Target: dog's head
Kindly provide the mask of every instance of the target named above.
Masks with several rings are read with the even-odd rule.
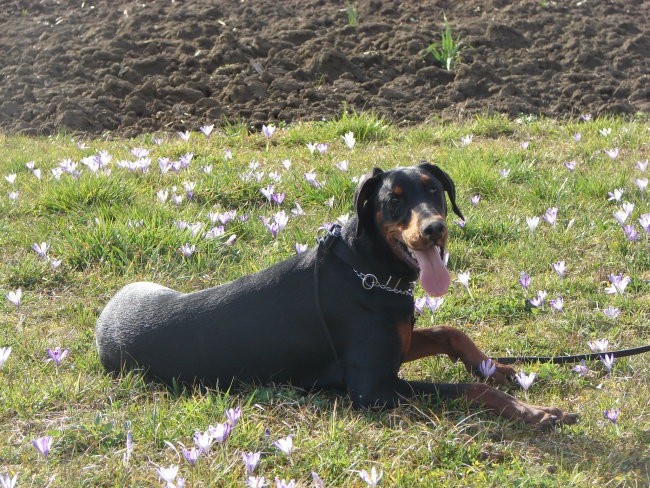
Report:
[[[397,169],[385,172],[377,168],[363,179],[357,191],[355,201],[358,220],[357,227],[357,237],[366,232],[384,240],[395,256],[411,269],[419,274],[421,283],[427,292],[435,297],[446,293],[449,286],[449,275],[443,262],[447,243],[448,232],[446,222],[447,210],[445,192],[448,196],[453,210],[459,217],[464,218],[455,201],[455,186],[449,175],[435,165],[424,162],[417,166]]]

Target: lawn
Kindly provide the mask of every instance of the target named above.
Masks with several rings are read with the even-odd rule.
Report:
[[[459,205],[466,217],[464,225],[449,215],[451,288],[440,307],[418,314],[417,326],[448,324],[465,331],[490,356],[583,354],[598,346],[613,350],[650,344],[650,197],[647,190],[650,129],[647,118],[578,118],[568,121],[487,116],[456,123],[439,121],[408,128],[396,127],[372,114],[345,114],[336,120],[280,126],[271,134],[235,123],[204,133],[144,135],[135,139],[0,136],[0,347],[12,349],[0,369],[0,478],[17,476],[16,487],[72,487],[165,486],[159,471],[173,465],[189,487],[248,486],[243,453],[262,453],[253,475],[277,485],[318,486],[310,474],[315,471],[327,487],[366,487],[360,471],[381,473],[380,486],[648,486],[650,478],[650,356],[589,361],[581,372],[569,365],[519,363],[516,369],[538,375],[527,392],[514,383],[504,389],[537,405],[555,405],[580,414],[580,423],[545,432],[491,415],[461,401],[440,402],[426,398],[383,412],[351,410],[348,398],[326,393],[306,393],[286,385],[241,385],[222,391],[212,388],[165,388],[132,371],[116,377],[104,373],[94,345],[94,324],[105,303],[122,285],[146,279],[186,292],[203,289],[267,267],[296,253],[296,244],[313,246],[320,226],[348,218],[358,177],[377,166],[387,169],[427,160],[439,164],[456,182]],[[421,360],[402,369],[403,377],[436,381],[476,381],[463,367],[442,357]],[[212,425],[213,433],[232,427],[228,436],[215,435],[193,466],[184,455]],[[39,454],[32,441],[51,436],[49,455]],[[294,446],[289,455],[276,446],[290,435]],[[242,408],[239,420],[227,420],[226,410]],[[621,411],[615,422],[604,416],[615,408]],[[467,288],[455,278],[469,271]],[[520,284],[523,272],[531,278],[527,288]]]

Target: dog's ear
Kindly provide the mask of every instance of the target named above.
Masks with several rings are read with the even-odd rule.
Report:
[[[384,172],[379,168],[374,168],[372,172],[364,175],[361,178],[354,197],[356,211],[358,220],[356,233],[357,237],[360,235],[363,225],[367,225],[368,219],[368,209],[369,207],[368,202],[375,193],[376,192],[381,181],[381,176]]]
[[[418,167],[421,168],[430,173],[439,180],[442,184],[449,197],[454,213],[464,220],[465,220],[463,215],[456,203],[455,192],[455,185],[450,176],[436,165],[430,163],[422,160]]]

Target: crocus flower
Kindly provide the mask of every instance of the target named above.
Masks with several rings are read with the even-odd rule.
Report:
[[[296,202],[295,206],[291,211],[291,213],[295,216],[301,216],[306,214],[300,205],[300,204]]]
[[[20,194],[18,193],[20,192],[13,191],[8,193],[8,197],[14,202],[16,202]]]
[[[531,278],[526,272],[521,272],[520,277],[518,281],[521,286],[525,289],[528,290],[529,286],[530,286]]]
[[[161,480],[168,484],[173,484],[174,481],[178,473],[178,466],[172,464],[169,468],[159,467],[156,469],[156,473],[157,473]]]
[[[526,217],[526,222],[528,227],[532,234],[535,230],[539,224],[540,219],[536,216],[532,216],[534,217]]]
[[[619,154],[619,148],[612,148],[614,149],[604,150],[604,152],[613,160],[617,158]]]
[[[603,136],[606,137],[610,135],[611,135],[612,129],[610,128],[602,128],[604,129],[599,129],[599,133]]]
[[[325,486],[324,482],[316,472],[312,471],[311,473],[314,484],[316,488],[325,488]]]
[[[460,138],[460,141],[463,146],[466,146],[472,143],[473,137],[473,136],[468,134],[468,135],[465,136]]]
[[[629,216],[629,215],[625,210],[621,209],[619,209],[613,213],[613,215],[618,222],[623,226]]]
[[[241,407],[238,407],[234,408],[226,409],[224,413],[228,421],[233,428],[235,427],[241,417]]]
[[[21,288],[19,288],[14,291],[11,291],[6,294],[5,295],[6,299],[18,308],[20,308],[21,302],[22,292]]]
[[[0,371],[11,353],[12,349],[11,347],[0,347]]]
[[[608,275],[608,279],[610,280],[611,286],[605,289],[606,293],[611,294],[618,294],[622,296],[626,287],[631,280],[630,278],[621,274],[617,275]]]
[[[17,175],[15,174],[10,174],[5,176],[6,181],[10,184],[13,185],[16,179]]]
[[[199,449],[192,447],[191,449],[183,448],[182,451],[183,455],[188,462],[189,462],[191,466],[194,466],[198,460],[202,451]]]
[[[349,161],[347,160],[342,160],[336,164],[336,167],[342,171],[347,171],[349,167]]]
[[[185,154],[179,158],[179,161],[181,168],[186,169],[189,167],[193,158],[194,154],[190,152]]]
[[[352,151],[354,147],[356,142],[354,135],[354,133],[350,131],[345,134],[342,138],[346,146]]]
[[[444,301],[444,297],[435,297],[425,296],[414,301],[416,302],[415,307],[420,313],[424,313],[423,312],[424,307],[426,307],[432,312],[430,313],[435,313],[437,309],[441,306]]]
[[[52,436],[44,436],[37,439],[32,440],[32,443],[36,450],[45,458],[47,458],[51,450],[52,446]]]
[[[267,140],[270,139],[274,132],[275,132],[276,128],[274,125],[263,125],[262,128],[262,132],[267,139]]]
[[[308,249],[308,244],[306,244],[296,243],[295,247],[296,251],[296,254],[299,254],[307,251]]]
[[[229,436],[233,426],[227,422],[222,423],[218,423],[214,426],[210,425],[207,431],[213,440],[220,444],[222,444],[227,440]]]
[[[322,183],[318,181],[316,172],[306,172],[308,173],[304,173],[304,177],[307,182],[311,185],[316,188],[322,188],[323,184]]]
[[[602,339],[596,339],[598,340],[588,342],[588,346],[592,352],[606,352],[609,345],[609,341],[604,338],[600,338]]]
[[[42,244],[35,243],[32,245],[32,249],[38,254],[40,258],[45,259],[46,259],[47,255],[47,252],[49,248],[49,244],[45,242],[40,243]]]
[[[195,245],[191,245],[188,243],[186,243],[179,248],[179,252],[185,257],[188,258],[192,256],[195,251],[196,246]]]
[[[284,479],[281,479],[278,477],[275,478],[276,488],[294,488],[296,487],[296,483],[293,479],[288,482]]]
[[[582,377],[588,374],[589,370],[587,366],[586,367],[586,362],[583,358],[579,364],[572,368],[572,370],[578,373],[580,377]]]
[[[617,423],[617,420],[621,412],[619,408],[613,408],[608,410],[604,410],[604,417],[608,420],[615,424]]]
[[[263,476],[259,477],[255,477],[251,476],[247,478],[247,484],[248,488],[261,488],[265,487],[269,485]]]
[[[470,275],[470,271],[464,271],[466,272],[458,273],[457,278],[458,282],[459,282],[465,287],[467,291],[471,294],[469,286]]]
[[[289,170],[291,166],[292,163],[290,159],[284,159],[286,160],[282,160],[281,163],[285,170]]]
[[[281,192],[283,193],[274,193],[271,197],[271,201],[277,204],[277,205],[281,205],[283,202],[286,196],[286,192]]]
[[[288,435],[287,437],[276,440],[278,441],[273,441],[273,444],[275,447],[286,455],[290,457],[294,449],[293,440],[293,435]]]
[[[476,194],[478,195],[472,195],[474,196],[470,197],[470,202],[473,206],[477,206],[481,199],[480,195]]]
[[[244,463],[248,476],[252,476],[255,469],[260,459],[261,453],[259,452],[250,452],[246,453],[242,453],[242,460]]]
[[[185,142],[188,142],[190,138],[190,131],[185,131],[183,132],[178,132],[178,137]]]
[[[612,369],[615,361],[615,358],[613,354],[609,355],[605,354],[599,358],[603,364],[610,374],[612,373]]]
[[[194,194],[194,190],[196,186],[196,182],[183,182],[183,186],[186,192],[189,201],[190,200],[192,199]]]
[[[200,128],[200,131],[204,134],[206,138],[209,138],[214,128],[214,124],[210,125],[202,126]]]
[[[488,378],[493,375],[496,371],[496,363],[495,363],[489,358],[487,359],[482,361],[479,365],[479,369],[483,377]]]
[[[545,291],[539,290],[536,297],[529,299],[529,303],[534,307],[538,308],[539,307],[543,308],[544,303],[547,292]]]
[[[615,189],[611,192],[608,192],[608,201],[614,201],[618,202],[620,201],[622,196],[625,191],[623,188],[617,188],[619,189]]]
[[[558,298],[550,300],[549,305],[555,310],[559,312],[563,310],[563,299],[562,297],[558,297]]]
[[[321,155],[325,155],[328,149],[328,143],[319,143],[316,145],[316,149]]]
[[[379,482],[383,475],[383,470],[378,474],[375,467],[373,466],[369,474],[366,470],[361,470],[359,473],[360,478],[371,488],[375,488]]]
[[[574,161],[569,161],[564,163],[565,168],[569,171],[572,172],[575,170],[576,166],[577,163]]]
[[[549,207],[543,217],[550,225],[555,226],[557,219],[558,208],[554,207]]]
[[[15,487],[17,482],[18,476],[16,473],[11,479],[9,473],[2,475],[0,475],[0,486],[3,488],[13,488]]]
[[[274,190],[274,185],[271,185],[271,184],[264,188],[261,188],[260,191],[267,199],[267,200],[271,201],[272,199],[273,194]]]
[[[638,161],[636,165],[636,168],[640,170],[641,172],[645,172],[647,169],[648,165],[648,161],[647,159],[643,161]]]
[[[639,190],[643,192],[646,191],[648,184],[648,178],[638,178],[634,180]]]
[[[310,154],[313,154],[316,149],[317,144],[309,142],[306,144],[306,146],[310,152]]]
[[[508,177],[510,173],[510,169],[500,169],[499,172],[503,178],[507,178]]]
[[[201,452],[208,454],[210,450],[213,440],[212,436],[209,431],[203,432],[199,432],[195,432],[193,440]]]
[[[464,220],[455,219],[454,221],[453,219],[453,223],[457,225],[461,229],[465,227],[466,223],[466,221]]]
[[[581,119],[586,122],[587,122],[591,121],[592,117],[592,114],[590,113],[588,113],[583,115],[582,114]]]
[[[642,214],[638,220],[639,223],[646,233],[650,233],[650,213],[646,213],[648,214]]]
[[[520,148],[524,150],[527,150],[529,148],[530,142],[526,141],[524,141],[520,143]]]
[[[582,135],[583,134],[579,132],[575,134],[574,134],[573,138],[575,142],[579,142],[581,139]]]
[[[610,319],[617,319],[620,314],[620,309],[611,306],[610,306],[602,311],[605,316]]]
[[[164,190],[160,189],[162,190],[158,190],[156,194],[158,199],[161,203],[165,203],[165,202],[168,198],[169,193],[167,189]]]
[[[623,225],[622,228],[625,234],[627,239],[630,241],[636,241],[640,239],[640,235],[635,226],[633,225]]]
[[[566,265],[564,261],[558,261],[560,262],[552,263],[552,265],[551,265],[554,270],[559,276],[561,278],[563,278],[565,273],[567,269]]]
[[[63,360],[69,355],[69,349],[67,348],[63,350],[59,347],[52,349],[47,347],[46,351],[50,359],[48,360],[54,361],[57,367],[58,367]]]
[[[530,388],[536,377],[536,373],[533,372],[528,375],[523,371],[514,375],[516,379],[522,388],[526,391]]]

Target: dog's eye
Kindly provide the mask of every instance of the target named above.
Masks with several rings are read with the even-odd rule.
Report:
[[[438,193],[438,189],[434,187],[432,187],[428,189],[428,192],[433,195]]]
[[[394,196],[391,196],[389,200],[389,204],[393,207],[395,207],[399,205],[401,201],[398,197],[393,195]]]

